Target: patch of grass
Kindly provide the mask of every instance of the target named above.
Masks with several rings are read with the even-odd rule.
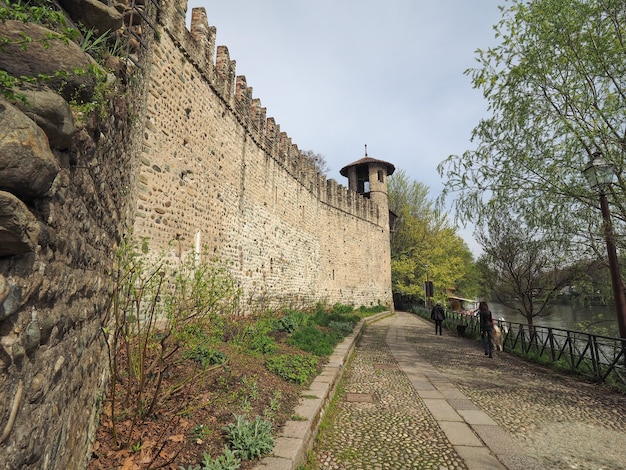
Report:
[[[333,352],[337,344],[343,339],[343,335],[335,330],[324,331],[314,326],[307,326],[295,332],[287,341],[287,343],[302,350],[310,353],[316,356],[330,356]]]
[[[331,401],[325,414],[320,423],[318,430],[318,435],[315,444],[316,446],[321,445],[328,436],[328,431],[332,426],[336,419],[338,409],[338,405],[345,396],[346,392],[343,381],[343,380],[338,384],[336,392]]]

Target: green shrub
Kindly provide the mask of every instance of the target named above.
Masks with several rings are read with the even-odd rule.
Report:
[[[343,339],[343,335],[339,332],[335,330],[327,331],[322,331],[314,326],[307,326],[295,332],[287,341],[287,343],[302,350],[318,356],[330,356],[333,352],[336,345]]]
[[[257,352],[264,355],[274,352],[278,347],[273,337],[263,335],[259,335],[252,338],[250,348],[252,351]]]
[[[296,320],[291,316],[286,316],[276,320],[275,326],[277,330],[281,332],[285,332],[290,334],[294,332],[297,328],[299,326]]]
[[[341,315],[345,315],[353,312],[354,310],[352,306],[337,303],[333,305],[332,309],[332,313],[334,314]]]
[[[236,423],[231,423],[224,427],[231,448],[235,454],[245,460],[252,460],[260,457],[272,451],[274,444],[274,440],[271,434],[271,423],[262,419],[258,416],[252,421],[246,420],[244,415],[235,415]]]
[[[313,324],[312,317],[310,314],[304,311],[288,310],[283,313],[283,316],[275,320],[274,325],[274,330],[291,334],[299,328]]]
[[[206,345],[200,344],[191,349],[185,350],[183,353],[183,358],[190,359],[198,363],[204,368],[214,364],[221,364],[225,362],[227,358],[223,352],[210,348]]]
[[[161,406],[167,405],[169,397],[185,387],[206,379],[206,370],[201,370],[167,383],[161,379],[161,375],[152,373],[158,367],[161,371],[174,364],[179,358],[174,353],[181,348],[184,356],[203,365],[225,362],[224,354],[209,347],[212,326],[213,320],[237,304],[240,292],[235,280],[221,264],[203,261],[192,257],[184,263],[170,263],[164,253],[149,256],[149,246],[145,240],[140,241],[128,236],[121,244],[116,257],[116,269],[111,274],[114,284],[113,299],[110,310],[111,326],[102,329],[106,342],[111,380],[109,387],[109,397],[111,405],[113,440],[116,446],[127,448],[133,444],[135,430]],[[119,417],[131,418],[131,426],[119,426]],[[124,400],[118,399],[123,389]]]
[[[302,355],[288,355],[282,354],[267,357],[266,362],[266,366],[268,370],[285,380],[294,382],[300,385],[308,382],[311,378],[317,374],[318,368],[318,359],[314,357]]]
[[[238,323],[238,331],[235,338],[231,342],[237,345],[245,351],[259,352],[263,354],[270,352],[275,349],[273,339],[268,336],[270,332],[274,330],[275,319],[268,311],[267,313],[254,315],[241,319]]]
[[[358,310],[359,310],[360,313],[371,314],[379,313],[387,310],[389,309],[385,306],[379,303],[375,306],[372,306],[368,307],[364,306],[360,306]]]
[[[353,331],[354,325],[353,323],[347,322],[330,321],[329,323],[329,327],[334,330],[336,330],[340,332],[345,335],[349,334]]]
[[[202,470],[235,470],[239,469],[241,461],[236,455],[233,451],[226,447],[225,446],[223,453],[214,459],[207,453],[204,454],[204,458]]]
[[[205,452],[202,466],[189,467],[187,470],[236,470],[240,468],[241,461],[232,450],[226,447],[225,446],[223,453],[214,459],[209,454]],[[180,467],[181,470],[185,470],[184,467]]]

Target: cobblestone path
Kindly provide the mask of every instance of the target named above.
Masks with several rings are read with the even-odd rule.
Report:
[[[405,374],[394,360],[387,335],[389,328],[401,319],[403,336],[418,360],[427,362],[448,379],[477,407],[489,415],[503,431],[512,435],[522,450],[535,463],[503,462],[502,468],[533,470],[553,469],[608,470],[626,469],[626,396],[603,386],[598,385],[530,363],[506,353],[496,353],[494,359],[486,359],[478,342],[445,330],[443,336],[435,336],[433,326],[427,321],[413,315],[400,312],[393,316],[368,325],[345,372],[335,409],[332,426],[323,431],[316,445],[315,454],[320,469],[463,469],[468,468],[448,439]]]
[[[453,337],[429,337],[430,324],[421,319],[421,325],[407,332],[407,340],[413,344],[417,354],[453,381],[461,391],[503,428],[515,436],[528,453],[539,459],[543,469],[626,470],[626,396],[615,391],[606,386],[590,383],[581,378],[558,372],[504,352],[496,353],[493,360],[486,359],[478,342],[468,339]]]
[[[324,435],[318,448],[318,458],[321,469],[416,469],[467,468],[446,438],[438,424],[421,400],[404,373],[399,368],[385,342],[388,327],[384,321],[369,326],[361,339],[350,364],[344,376],[342,389],[339,393],[334,424]]]

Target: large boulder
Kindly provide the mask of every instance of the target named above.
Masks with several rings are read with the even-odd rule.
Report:
[[[7,38],[0,51],[0,69],[5,71],[13,77],[37,77],[42,75],[49,76],[45,81],[45,85],[58,92],[68,101],[75,100],[81,104],[92,100],[96,84],[96,76],[92,71],[92,67],[98,67],[97,63],[74,42],[67,42],[57,38],[58,34],[37,24],[8,20],[0,23],[0,37]],[[25,44],[25,36],[29,41]]]
[[[26,103],[18,100],[15,104],[23,113],[34,121],[45,133],[49,141],[50,147],[62,150],[70,147],[76,128],[71,110],[69,104],[59,95],[47,88],[42,88],[38,89],[20,89],[19,93],[23,95],[26,99]]]
[[[94,28],[100,35],[108,31],[113,32],[121,28],[123,24],[123,14],[118,11],[114,8],[98,0],[59,0],[59,4],[64,8],[76,23],[81,23],[88,28]]]
[[[18,255],[33,251],[36,247],[40,231],[40,227],[34,215],[30,212],[26,205],[11,193],[0,191],[0,256]]]
[[[33,199],[42,197],[46,194],[60,169],[60,165],[51,150],[45,133],[30,119],[14,106],[0,100],[0,190],[8,191],[24,199]]]

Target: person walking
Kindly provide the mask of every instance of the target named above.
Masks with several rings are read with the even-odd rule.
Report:
[[[440,336],[442,334],[442,324],[445,317],[445,312],[443,308],[440,303],[437,303],[431,311],[431,319],[433,319],[435,323],[435,335],[438,331]]]
[[[480,328],[481,340],[485,353],[489,358],[493,358],[493,342],[492,338],[493,326],[493,317],[487,303],[482,300],[479,304],[479,314]]]

